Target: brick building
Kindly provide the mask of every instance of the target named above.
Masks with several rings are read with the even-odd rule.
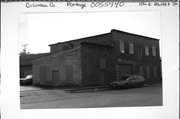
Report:
[[[62,86],[72,86],[70,85],[79,86],[87,86],[102,85],[106,85],[113,81],[117,80],[123,76],[128,76],[136,74],[144,76],[147,80],[147,82],[161,82],[161,63],[159,47],[159,40],[157,39],[147,37],[133,34],[113,29],[110,33],[103,34],[69,41],[65,42],[61,42],[54,44],[49,45],[50,47],[50,55],[48,56],[37,59],[33,62],[33,71],[34,79],[33,81],[34,85]]]

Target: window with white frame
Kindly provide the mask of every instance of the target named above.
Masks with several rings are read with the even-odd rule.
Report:
[[[145,46],[145,55],[148,56],[149,56],[149,47],[147,46]]]
[[[129,54],[134,54],[134,50],[133,43],[129,43]]]
[[[126,52],[124,50],[124,43],[125,42],[121,41],[119,43],[120,48],[120,52],[122,53]]]
[[[152,46],[152,56],[156,56],[156,47],[154,46]]]

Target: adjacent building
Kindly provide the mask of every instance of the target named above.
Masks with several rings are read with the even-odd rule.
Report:
[[[49,45],[50,47],[50,55],[43,57],[37,59],[33,61],[33,67],[32,69],[34,77],[33,82],[34,85],[55,86],[88,86],[107,85],[111,82],[119,79],[124,76],[136,75],[135,74],[144,76],[147,80],[147,82],[154,82],[154,83],[162,81],[161,72],[161,64],[159,44],[159,40],[139,35],[129,33],[113,29],[111,32],[99,35],[68,41]]]
[[[33,60],[43,57],[50,55],[50,53],[43,53],[35,54],[21,53],[19,58],[20,60],[20,78],[23,78],[27,76],[28,75],[32,74],[33,73],[32,68],[32,64]]]

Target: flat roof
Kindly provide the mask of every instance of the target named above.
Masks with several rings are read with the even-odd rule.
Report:
[[[50,44],[47,46],[51,46],[65,43],[79,41],[84,40],[88,38],[91,38],[105,35],[111,34],[113,32],[120,32],[125,34],[132,35],[139,37],[141,37],[145,38],[149,40],[155,40],[159,41],[159,39],[154,38],[145,36],[132,33],[127,32],[114,29],[112,29],[111,32],[98,35],[91,36],[77,39],[73,40],[66,41],[62,42],[54,43],[55,44]]]
[[[65,43],[70,42],[72,42],[84,40],[88,38],[91,38],[101,36],[111,34],[109,33],[103,33],[105,34],[101,34],[87,37],[75,39],[76,40],[72,40],[61,42],[56,43],[52,44],[47,45],[49,46],[56,45]]]
[[[138,37],[142,37],[147,39],[150,40],[158,40],[159,42],[159,39],[150,37],[137,34],[127,32],[114,29],[113,30],[112,28],[111,33],[112,31],[119,32],[126,34],[133,35]]]

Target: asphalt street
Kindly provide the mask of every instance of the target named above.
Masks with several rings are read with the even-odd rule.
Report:
[[[88,92],[71,93],[67,92],[63,89],[43,89],[35,87],[21,87],[20,98],[21,105],[21,109],[36,109],[57,108],[88,108],[109,107],[119,107],[140,106],[161,106],[163,101],[162,100],[162,86],[160,85],[153,85],[151,86],[147,86],[140,88],[126,89],[116,90],[112,90],[96,91],[96,90]]]

